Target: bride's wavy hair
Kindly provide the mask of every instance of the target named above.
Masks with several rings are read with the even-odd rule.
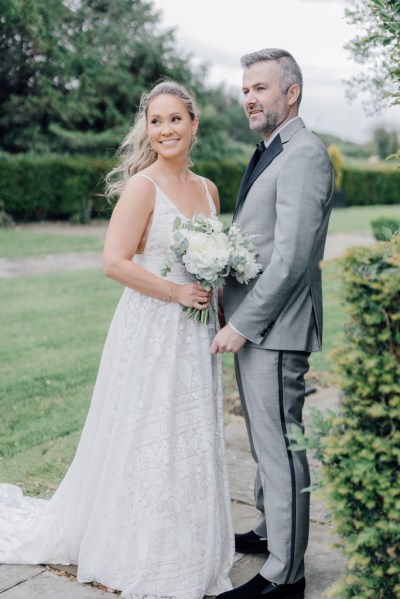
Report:
[[[158,157],[151,145],[147,133],[147,112],[150,101],[159,95],[166,94],[178,97],[185,105],[192,120],[197,117],[197,110],[193,93],[188,91],[184,86],[172,80],[163,80],[155,85],[149,92],[142,94],[138,110],[136,114],[132,128],[121,143],[117,151],[120,163],[105,175],[106,189],[105,193],[108,198],[119,196],[127,180],[133,175],[154,163]],[[196,142],[196,136],[192,136],[190,151]],[[189,165],[192,165],[189,155]]]

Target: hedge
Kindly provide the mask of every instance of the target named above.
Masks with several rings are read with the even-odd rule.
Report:
[[[12,156],[0,153],[0,202],[3,202],[5,211],[17,221],[27,221],[49,219],[70,219],[84,221],[91,217],[109,217],[112,208],[103,195],[103,176],[112,166],[112,159],[96,159],[88,157],[68,157],[57,155],[42,157],[27,155]],[[400,203],[400,170],[382,170],[366,171],[343,168],[343,187],[345,194],[345,205],[390,204]],[[200,161],[195,164],[194,171],[213,180],[219,189],[222,213],[232,213],[235,201],[245,167],[245,163],[225,160],[223,161]]]
[[[343,167],[342,189],[345,195],[345,206],[368,205],[400,204],[400,169],[388,169],[364,170],[353,168]]]
[[[103,176],[112,166],[112,160],[96,159],[85,157],[70,157],[56,156],[38,157],[27,155],[14,156],[0,155],[0,199],[3,203],[5,211],[17,221],[31,221],[48,219],[75,220],[85,221],[89,217],[109,217],[111,210],[111,206],[102,194],[104,190]],[[213,162],[196,163],[194,171],[207,177],[216,182],[220,190],[221,212],[232,212],[245,165],[231,161]]]
[[[335,351],[337,386],[342,390],[338,410],[324,415],[315,409],[310,434],[293,449],[314,448],[316,458],[322,462],[318,484],[320,492],[327,503],[341,550],[348,561],[341,581],[332,586],[327,595],[344,599],[398,599],[400,594],[400,362],[400,237],[368,247],[351,248],[339,261],[342,271],[344,298],[349,313],[341,349]],[[298,442],[298,435],[293,435],[294,440]]]
[[[23,155],[12,157],[1,155],[0,160],[0,199],[3,203],[5,211],[17,221],[31,221],[49,219],[78,219],[84,222],[89,216],[110,216],[110,207],[106,199],[101,195],[102,189],[101,179],[104,172],[111,168],[111,163],[101,159],[97,160],[84,157],[78,159],[60,156],[36,157],[28,155]]]
[[[246,167],[246,163],[240,163],[226,160],[218,162],[204,161],[197,164],[193,170],[198,173],[212,180],[217,186],[219,191],[220,201],[221,213],[232,213],[234,209],[236,199],[244,171]]]

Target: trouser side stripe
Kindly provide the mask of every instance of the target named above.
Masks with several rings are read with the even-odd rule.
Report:
[[[280,350],[278,360],[278,374],[279,396],[279,405],[281,426],[285,441],[289,464],[291,479],[292,506],[291,545],[291,549],[289,567],[285,582],[287,585],[292,573],[294,561],[296,534],[296,513],[297,509],[296,502],[296,481],[294,464],[292,452],[290,448],[289,440],[287,434],[287,429],[285,420],[284,403],[283,366],[283,351]]]

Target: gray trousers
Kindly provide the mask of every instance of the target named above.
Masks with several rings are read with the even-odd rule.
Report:
[[[301,491],[310,484],[309,469],[305,451],[291,451],[287,435],[294,424],[302,427],[302,413],[305,387],[304,376],[309,368],[308,361],[309,353],[304,352],[268,350],[245,346],[235,356],[236,375],[253,457],[257,464],[257,471],[255,483],[255,503],[261,514],[253,530],[262,537],[267,537],[270,554],[260,573],[268,580],[280,584],[292,584],[304,576],[304,554],[308,545],[310,493]]]

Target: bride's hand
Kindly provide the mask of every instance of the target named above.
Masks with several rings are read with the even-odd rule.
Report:
[[[204,309],[208,307],[211,300],[213,294],[212,291],[208,292],[198,283],[192,283],[184,285],[177,285],[178,290],[176,296],[177,301],[184,306],[189,307],[193,307],[200,310]]]

